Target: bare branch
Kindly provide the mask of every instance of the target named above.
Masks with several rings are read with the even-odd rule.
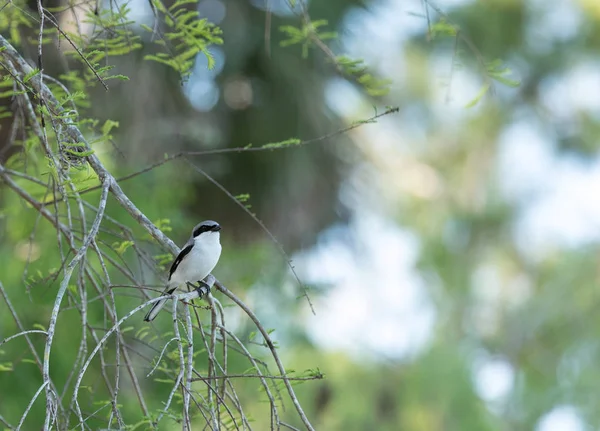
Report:
[[[33,404],[39,395],[49,383],[49,381],[45,381],[36,392],[30,401],[19,422],[19,423],[16,428],[16,431],[20,430]]]
[[[178,337],[173,337],[175,338],[172,338],[164,345],[162,350],[159,356],[156,360],[156,364],[146,376],[146,377],[150,377],[154,372],[159,365],[161,361],[165,351],[169,344],[174,341],[179,341]]]
[[[105,178],[103,182],[104,185],[99,205],[99,210],[90,231],[76,255],[65,269],[65,274],[56,297],[48,329],[48,333],[45,346],[44,356],[43,377],[45,384],[50,382],[50,356],[54,333],[62,300],[68,286],[73,271],[76,266],[84,256],[88,248],[98,231],[104,212],[108,195],[109,183]],[[55,399],[57,395],[53,392],[51,387],[48,383],[46,387],[46,414],[44,430],[49,430],[51,426],[51,419],[55,410]]]
[[[6,338],[0,342],[0,346],[9,341],[20,336],[21,336],[33,333],[40,333],[46,335],[47,335],[47,331],[37,330],[26,330],[28,331],[23,331],[13,335]]]
[[[312,144],[325,142],[337,136],[345,134],[363,125],[376,123],[382,117],[399,112],[399,108],[395,107],[389,107],[381,113],[376,113],[372,116],[363,120],[354,122],[348,126],[321,136],[296,142],[292,145],[281,145],[279,146],[268,144],[256,147],[246,146],[241,147],[225,148],[195,151],[185,151],[167,155],[162,159],[142,169],[130,174],[120,177],[116,181],[120,183],[133,178],[157,168],[170,162],[186,157],[199,157],[213,155],[218,155],[232,153],[252,153],[256,152],[288,150],[295,148]],[[99,189],[99,186],[93,186],[79,192],[83,194]]]
[[[300,377],[280,376],[271,375],[255,374],[230,374],[228,375],[217,376],[209,377],[198,377],[193,379],[193,381],[204,381],[216,379],[244,378],[275,379],[279,379],[283,380],[286,379],[292,381],[303,381],[320,380],[324,379],[324,374],[317,374],[313,376]]]
[[[285,376],[286,372],[273,343],[268,333],[256,316],[239,298],[218,281],[214,282],[218,290],[227,296],[241,308],[250,318],[261,333],[267,344],[276,363],[281,375]],[[283,380],[289,395],[298,413],[307,429],[311,431],[315,431],[304,412],[296,396],[289,379],[285,378]]]

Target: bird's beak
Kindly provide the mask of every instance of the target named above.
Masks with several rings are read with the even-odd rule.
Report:
[[[222,229],[220,225],[218,225],[214,226],[211,230],[214,232],[217,232],[221,230]]]

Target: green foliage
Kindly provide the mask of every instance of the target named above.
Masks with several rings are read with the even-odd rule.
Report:
[[[284,147],[298,145],[302,142],[300,139],[295,138],[291,138],[286,140],[272,143],[268,143],[263,145],[262,148],[273,149],[283,148]]]
[[[62,151],[75,157],[79,158],[83,158],[90,155],[94,153],[94,150],[88,150],[82,151],[79,149],[83,147],[83,143],[79,142],[72,143],[68,142],[62,142],[63,149]]]
[[[151,418],[145,418],[136,423],[129,425],[125,428],[128,431],[135,431],[139,429],[146,429],[153,423]]]
[[[7,33],[15,45],[21,45],[22,43],[21,27],[31,28],[35,25],[26,11],[28,7],[26,2],[22,0],[15,0],[10,2],[14,4],[14,7],[6,7],[6,3],[1,6],[2,10],[0,12],[0,33],[5,34]]]
[[[250,194],[240,194],[235,196],[235,199],[242,203],[243,203],[249,200],[250,198]]]
[[[116,242],[112,244],[112,247],[115,252],[120,255],[123,255],[127,249],[134,245],[136,243],[133,241],[123,241],[121,242]]]
[[[376,97],[386,95],[389,91],[389,86],[392,80],[384,79],[379,79],[373,76],[369,71],[363,60],[357,59],[352,59],[345,55],[335,56],[327,46],[324,41],[337,38],[337,33],[329,31],[321,31],[328,24],[327,20],[318,20],[312,21],[306,18],[300,27],[289,25],[280,26],[280,31],[286,36],[279,44],[283,47],[300,45],[302,49],[302,58],[308,58],[309,48],[313,47],[321,49],[337,67],[340,72],[348,78],[357,82],[370,95]]]
[[[80,72],[75,70],[59,75],[60,80],[69,90],[62,86],[51,82],[47,83],[53,92],[59,99],[69,103],[75,110],[80,109],[85,109],[90,107],[90,103],[88,93],[89,92],[88,79],[95,79],[82,76]]]
[[[441,19],[430,26],[430,30],[429,34],[432,40],[439,36],[445,37],[449,36],[452,37],[456,37],[458,33],[458,28],[454,25],[448,22],[445,17]]]
[[[31,72],[23,76],[22,81],[24,83],[26,83],[34,77],[40,74],[40,70],[36,68],[33,68]]]
[[[357,82],[362,85],[369,95],[374,96],[382,96],[388,93],[391,80],[385,79],[378,79],[368,72],[368,69],[363,60],[352,59],[344,55],[336,57],[335,61],[344,74],[351,78],[356,79]]]
[[[14,371],[14,367],[12,362],[2,362],[4,363],[0,363],[0,372],[10,372]]]
[[[168,51],[155,54],[148,54],[143,58],[169,66],[185,78],[189,75],[197,54],[202,53],[207,57],[209,70],[214,67],[214,59],[209,50],[210,45],[223,43],[221,36],[222,32],[220,28],[200,17],[196,7],[190,10],[186,5],[196,4],[198,0],[178,0],[167,9],[161,0],[151,0],[156,9],[165,15],[165,23],[170,30],[164,32],[163,38],[154,42]],[[141,25],[145,30],[154,34],[154,29],[146,25]]]
[[[334,32],[323,32],[319,29],[328,25],[327,20],[320,20],[312,21],[308,20],[308,21],[303,22],[301,27],[296,27],[289,25],[281,26],[280,31],[288,38],[281,41],[280,46],[285,47],[300,44],[301,45],[303,58],[307,58],[309,48],[322,41],[336,38],[337,34]]]
[[[496,81],[504,85],[515,88],[519,86],[520,82],[516,80],[506,77],[512,73],[511,69],[503,65],[502,60],[497,59],[486,64],[486,75],[488,79],[483,85],[475,97],[465,105],[465,108],[469,108],[473,107],[479,103],[492,87],[492,80]]]
[[[246,202],[248,202],[250,198],[250,194],[246,194],[241,194],[234,197],[237,201],[245,205],[244,206],[244,207],[249,210],[252,208],[252,205],[248,203]]]
[[[163,254],[159,254],[154,256],[154,259],[159,267],[163,268],[166,266],[164,265],[169,265],[173,259],[173,257],[170,253],[167,253]]]
[[[491,87],[491,83],[485,83],[481,88],[475,97],[465,105],[465,108],[470,108],[476,106],[479,102],[487,93]]]
[[[455,39],[455,49],[452,67],[454,69],[459,67],[459,42],[465,43],[471,55],[477,63],[485,81],[475,97],[466,104],[464,108],[471,108],[479,103],[492,87],[492,81],[496,81],[504,85],[511,87],[518,87],[521,82],[506,77],[512,73],[511,69],[503,65],[502,60],[498,59],[492,61],[486,62],[474,43],[466,35],[462,34],[459,26],[450,22],[447,17],[442,16],[438,21],[429,26],[429,35],[432,40],[438,37],[443,38],[450,37]]]
[[[85,100],[86,96],[86,93],[82,91],[73,91],[75,92],[70,92],[59,98],[61,104],[66,110],[67,106],[65,105],[70,105],[75,109],[71,112],[73,116],[76,116],[76,102],[80,100]],[[59,93],[58,89],[55,93]]]
[[[106,86],[105,81],[111,79],[128,79],[122,75],[109,75],[114,66],[107,64],[108,58],[128,55],[142,47],[139,36],[135,34],[131,28],[134,22],[127,18],[130,11],[126,4],[113,8],[99,10],[97,15],[89,11],[84,21],[99,31],[90,37],[84,34],[77,33],[65,35],[74,46],[72,50],[66,50],[65,53],[84,65],[82,76],[88,87],[100,81]],[[63,34],[57,29],[52,29],[58,38]],[[102,33],[107,37],[98,37]],[[76,74],[72,79],[78,79]]]
[[[163,219],[158,219],[154,221],[153,222],[157,228],[165,233],[168,233],[172,231],[171,222],[171,220],[167,218],[161,218]]]
[[[508,75],[512,74],[512,70],[503,64],[502,60],[496,59],[486,64],[487,73],[490,78],[503,84],[507,86],[514,88],[520,86],[520,81],[515,80],[507,78],[507,74]]]

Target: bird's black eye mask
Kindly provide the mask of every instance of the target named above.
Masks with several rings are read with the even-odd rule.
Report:
[[[213,232],[217,232],[221,230],[221,229],[220,225],[216,224],[212,225],[203,225],[199,227],[194,230],[193,235],[194,238],[198,237],[201,233],[206,232],[212,231]]]

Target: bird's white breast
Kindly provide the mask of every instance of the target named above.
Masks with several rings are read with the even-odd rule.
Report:
[[[194,240],[194,245],[191,251],[186,255],[173,274],[170,283],[172,285],[179,285],[188,281],[194,283],[203,279],[214,269],[220,257],[221,251],[221,246],[219,240],[220,234],[217,232],[208,232],[202,234]]]

